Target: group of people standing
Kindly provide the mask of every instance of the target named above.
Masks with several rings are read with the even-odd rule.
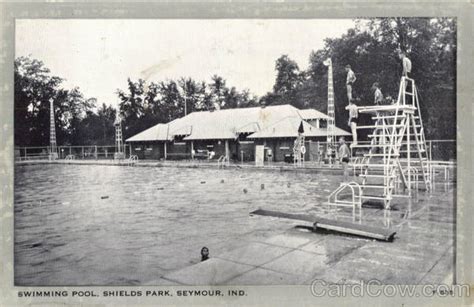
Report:
[[[357,105],[360,100],[353,97],[353,87],[357,79],[355,74],[350,65],[349,64],[344,67],[347,73],[346,81],[346,85],[348,104],[345,108],[349,113],[348,126],[350,127],[352,135],[352,142],[351,147],[356,146],[358,142],[357,137],[357,126],[359,122],[358,110]],[[351,153],[349,148],[345,142],[344,136],[339,139],[340,145],[338,155],[341,163],[342,163],[344,171],[344,181],[346,182],[348,178],[347,164],[348,164]],[[374,94],[374,105],[381,105],[385,103],[390,104],[394,103],[394,101],[390,96],[384,99],[379,82],[373,82],[371,89]],[[399,51],[399,57],[402,61],[402,76],[407,77],[410,72],[411,74],[411,62],[404,51]]]

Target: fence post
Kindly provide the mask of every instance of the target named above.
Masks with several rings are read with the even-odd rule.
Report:
[[[430,140],[429,143],[429,159],[431,162],[432,158],[432,140]]]
[[[83,160],[85,156],[84,147],[85,146],[82,146],[82,158]]]
[[[320,141],[318,140],[316,141],[317,155],[317,160],[319,163],[323,160],[322,159],[320,151]]]
[[[95,159],[96,161],[98,157],[97,154],[97,145],[95,145]]]

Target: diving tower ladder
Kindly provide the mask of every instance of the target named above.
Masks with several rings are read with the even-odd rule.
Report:
[[[49,160],[54,160],[58,159],[58,154],[56,138],[55,119],[54,106],[53,102],[55,101],[51,98],[49,101],[50,103],[50,139],[49,156]]]
[[[115,146],[116,150],[114,154],[114,159],[116,160],[125,159],[125,150],[123,144],[123,138],[121,121],[122,121],[120,114],[117,114],[116,119],[114,123],[115,129]]]
[[[335,121],[335,102],[334,98],[333,75],[333,70],[332,61],[330,57],[323,62],[324,66],[328,66],[328,107],[327,114],[328,112],[327,131],[327,142],[328,146],[332,147],[332,149],[336,148]]]
[[[417,92],[414,80],[403,76],[400,83],[399,93],[397,102],[391,105],[358,106],[358,112],[371,115],[375,123],[371,125],[357,127],[357,130],[372,129],[372,133],[367,136],[371,139],[370,144],[353,144],[352,149],[358,148],[365,150],[363,162],[359,165],[355,165],[354,169],[360,169],[359,178],[362,193],[361,197],[362,201],[368,200],[383,201],[385,209],[389,209],[393,196],[412,196],[412,188],[420,186],[417,184],[421,181],[427,190],[431,190],[431,180],[430,163],[427,148]],[[408,193],[402,195],[397,195],[396,187],[399,182],[403,183],[403,191]]]

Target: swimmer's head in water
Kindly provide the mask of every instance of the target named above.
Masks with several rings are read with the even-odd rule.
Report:
[[[202,247],[201,252],[202,261],[207,260],[209,257],[209,249],[206,247]]]

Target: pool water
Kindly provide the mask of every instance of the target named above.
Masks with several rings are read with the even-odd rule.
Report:
[[[292,213],[324,214],[326,197],[340,184],[341,176],[313,173],[228,169],[224,170],[162,167],[145,167],[43,164],[15,166],[15,285],[136,285],[145,284],[167,273],[200,262],[200,251],[203,246],[209,247],[211,258],[246,244],[250,241],[274,236],[294,226],[296,221],[262,217],[250,217],[249,212],[261,208]],[[405,232],[411,225],[406,223],[407,212],[404,208],[391,218],[392,225],[402,225]],[[363,217],[371,223],[382,223],[381,210],[368,214]],[[444,204],[453,200],[447,195],[443,200],[441,215],[453,214]],[[414,211],[422,208],[427,202],[415,202],[410,209]],[[437,218],[440,214],[437,206],[427,218]],[[427,219],[423,213],[417,219]]]

